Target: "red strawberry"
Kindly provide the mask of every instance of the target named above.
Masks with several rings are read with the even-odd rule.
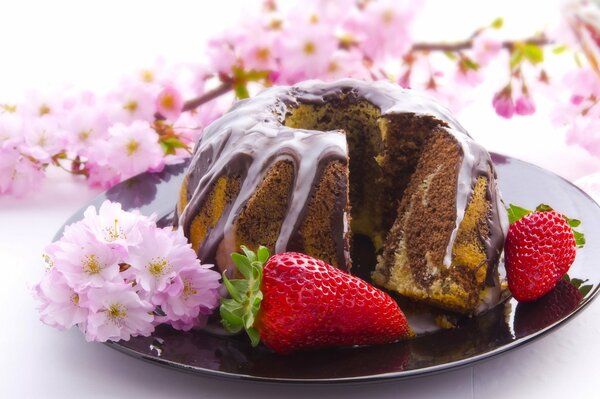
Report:
[[[231,281],[223,274],[223,279],[232,299],[223,299],[220,311],[224,325],[231,333],[246,329],[254,347],[261,339],[265,345],[279,353],[288,353],[293,351],[328,347],[389,343],[412,335],[406,319],[396,302],[388,295],[356,277],[347,274],[321,261],[300,253],[286,253],[275,255],[269,259],[268,249],[260,247],[257,254],[242,246],[245,256],[233,253],[232,257],[245,279]]]
[[[567,220],[563,215],[546,206],[537,209],[545,209],[529,213],[510,225],[505,244],[505,259],[509,288],[515,298],[519,301],[531,301],[542,297],[551,290],[569,269],[575,258],[576,250],[576,239],[569,223],[579,224],[578,221]]]
[[[577,284],[572,284],[578,279],[568,280],[563,278],[556,284],[555,288],[546,295],[536,301],[518,304],[515,313],[515,333],[517,337],[525,336],[538,331],[556,322],[575,310],[591,286],[582,286],[580,289]],[[580,279],[579,285],[583,283]]]

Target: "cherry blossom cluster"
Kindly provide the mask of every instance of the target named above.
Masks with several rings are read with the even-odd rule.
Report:
[[[0,104],[0,195],[4,194],[22,197],[38,187],[49,166],[61,168],[73,174],[85,177],[90,186],[102,188],[108,188],[121,181],[146,171],[160,171],[166,165],[180,163],[189,156],[192,147],[204,127],[223,112],[223,103],[213,102],[193,112],[183,112],[183,98],[202,94],[208,77],[200,67],[186,65],[168,68],[162,63],[151,69],[144,70],[125,80],[117,89],[101,95],[88,92],[74,93],[62,93],[56,96],[46,96],[32,92],[23,104]]]
[[[596,85],[599,75],[600,9],[586,0],[570,0],[565,10],[565,28],[552,34],[542,33],[519,40],[506,40],[501,37],[503,21],[500,17],[477,29],[465,40],[455,42],[423,43],[412,37],[413,24],[421,11],[424,0],[314,0],[280,3],[275,0],[265,0],[260,10],[243,16],[239,21],[207,43],[206,64],[167,66],[163,63],[124,80],[120,87],[101,96],[86,92],[54,96],[33,96],[22,104],[0,103],[0,194],[23,196],[39,185],[48,167],[59,167],[86,178],[90,185],[106,188],[139,173],[160,170],[164,165],[181,162],[189,156],[204,127],[226,110],[234,99],[246,98],[264,86],[289,84],[308,79],[330,80],[347,77],[369,80],[388,79],[402,86],[428,92],[456,112],[467,103],[470,90],[487,80],[495,82],[488,100],[499,116],[506,118],[533,114],[536,110],[535,94],[565,88],[560,77],[554,76],[546,61],[549,54],[572,54],[578,63],[572,67],[582,80],[592,79]],[[571,142],[591,148],[588,131],[596,131],[595,102],[597,97],[592,84],[583,92],[576,87],[568,87],[574,94],[563,102],[575,119],[566,122]],[[503,65],[501,74],[491,66]]]
[[[149,336],[157,324],[166,323],[177,329],[186,331],[204,325],[208,317],[219,304],[220,275],[211,269],[211,265],[201,264],[181,231],[168,228],[158,228],[152,217],[143,216],[138,211],[124,212],[119,204],[105,201],[97,211],[94,206],[87,209],[82,220],[67,226],[61,239],[49,245],[44,256],[49,269],[34,289],[34,295],[41,303],[39,310],[42,322],[59,329],[67,329],[77,325],[84,333],[88,341],[127,340],[133,336]]]

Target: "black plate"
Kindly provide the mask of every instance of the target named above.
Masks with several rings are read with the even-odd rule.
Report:
[[[206,331],[180,332],[161,325],[151,337],[136,337],[127,342],[110,342],[109,346],[132,356],[161,365],[185,371],[222,377],[275,382],[330,383],[368,381],[383,379],[397,379],[430,374],[468,365],[518,347],[554,330],[585,308],[599,292],[600,268],[596,266],[600,255],[600,228],[596,223],[600,218],[600,207],[588,196],[572,184],[556,175],[523,161],[494,154],[493,158],[496,163],[500,187],[506,203],[514,203],[531,209],[541,202],[547,203],[569,216],[583,220],[580,230],[586,234],[587,246],[578,252],[577,258],[569,273],[572,278],[587,279],[593,288],[575,309],[557,319],[545,314],[549,309],[543,304],[519,305],[513,298],[482,316],[463,320],[457,329],[437,331],[405,342],[378,346],[317,351],[281,356],[261,347],[252,349],[245,337],[217,335]],[[120,184],[94,199],[91,204],[98,206],[106,199],[120,202],[125,209],[138,208],[145,214],[155,213],[165,224],[172,220],[174,205],[186,165],[170,166],[160,174],[143,174]],[[67,224],[82,218],[83,209],[68,220]]]

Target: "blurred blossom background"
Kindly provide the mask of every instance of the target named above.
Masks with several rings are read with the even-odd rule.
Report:
[[[0,4],[2,52],[0,73],[0,197],[40,199],[43,187],[72,179],[98,192],[140,172],[161,170],[165,165],[184,161],[205,126],[229,108],[234,100],[252,95],[266,85],[291,83],[310,78],[330,80],[348,76],[364,79],[390,79],[404,86],[428,92],[454,111],[472,136],[490,150],[533,162],[579,184],[598,199],[600,192],[600,86],[597,51],[600,40],[600,9],[596,1],[572,0],[479,2],[426,0],[410,1],[372,0],[251,1],[229,0],[216,5],[211,2],[161,1],[132,2],[108,1],[93,3],[58,0],[51,2],[4,2]]]

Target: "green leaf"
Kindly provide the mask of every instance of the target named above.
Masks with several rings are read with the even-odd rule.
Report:
[[[264,263],[266,263],[270,255],[268,248],[264,246],[259,246],[259,248],[257,252],[257,257],[259,262]]]
[[[259,344],[260,340],[260,335],[257,329],[253,327],[250,328],[246,330],[246,331],[251,341],[251,343],[252,347],[256,347]]]
[[[552,53],[558,55],[565,52],[568,48],[569,47],[565,44],[557,46],[552,49]]]
[[[165,138],[161,138],[159,142],[165,154],[170,155],[172,155],[176,153],[176,148],[181,148],[188,149],[189,147],[184,143],[177,138],[175,137],[169,137]]]
[[[477,71],[480,67],[480,65],[471,59],[467,57],[466,57],[461,60],[461,65],[467,70],[472,70]]]
[[[581,279],[575,278],[574,278],[570,280],[570,283],[574,285],[575,287],[579,288],[586,280],[585,281]]]
[[[237,253],[232,253],[231,256],[232,259],[237,268],[245,278],[249,278],[251,274],[251,263],[247,256]]]
[[[453,52],[449,51],[444,51],[444,55],[451,60],[455,60],[457,59],[457,55]]]
[[[593,285],[586,285],[581,287],[580,286],[579,290],[582,296],[583,297],[584,297],[590,292],[593,287]]]
[[[517,47],[512,51],[510,61],[510,66],[511,70],[516,69],[514,68],[520,65],[524,58],[524,54],[520,47]]]
[[[239,83],[235,85],[234,90],[235,94],[238,99],[242,99],[249,98],[249,92],[247,88],[246,84]]]
[[[222,275],[223,281],[223,282],[228,292],[232,298],[236,301],[240,302],[242,299],[242,293],[239,292],[234,284],[228,278],[225,271]]]
[[[577,219],[573,219],[566,217],[568,216],[563,215],[563,216],[568,223],[570,227],[575,228],[573,227],[578,227],[581,223],[581,221]]]
[[[221,300],[220,313],[223,325],[229,332],[238,332],[244,329],[250,338],[253,346],[259,345],[260,337],[259,331],[254,326],[261,304],[263,297],[261,290],[262,279],[264,263],[268,260],[269,254],[267,249],[260,245],[258,255],[246,247],[241,245],[241,250],[244,254],[236,253],[232,253],[231,256],[240,273],[245,277],[241,279],[228,279],[224,272],[223,277],[223,283],[230,294],[231,298]]]
[[[245,246],[243,245],[239,248],[241,248],[245,255],[248,259],[250,263],[251,263],[257,260],[257,258],[256,253],[252,251],[248,248]]]
[[[581,248],[585,245],[586,241],[583,233],[573,230],[574,235],[576,243],[577,248]]]
[[[544,60],[543,48],[535,44],[527,43],[522,46],[524,56],[530,63],[534,65],[539,63]]]
[[[491,27],[495,29],[500,29],[503,27],[504,21],[502,17],[497,17],[490,25]]]
[[[546,204],[544,204],[542,203],[537,206],[535,210],[539,212],[552,211],[553,209],[553,208]]]
[[[509,219],[509,223],[511,224],[519,220],[523,217],[532,212],[532,211],[525,208],[523,208],[513,204],[510,204],[508,209],[507,207],[507,210]]]

